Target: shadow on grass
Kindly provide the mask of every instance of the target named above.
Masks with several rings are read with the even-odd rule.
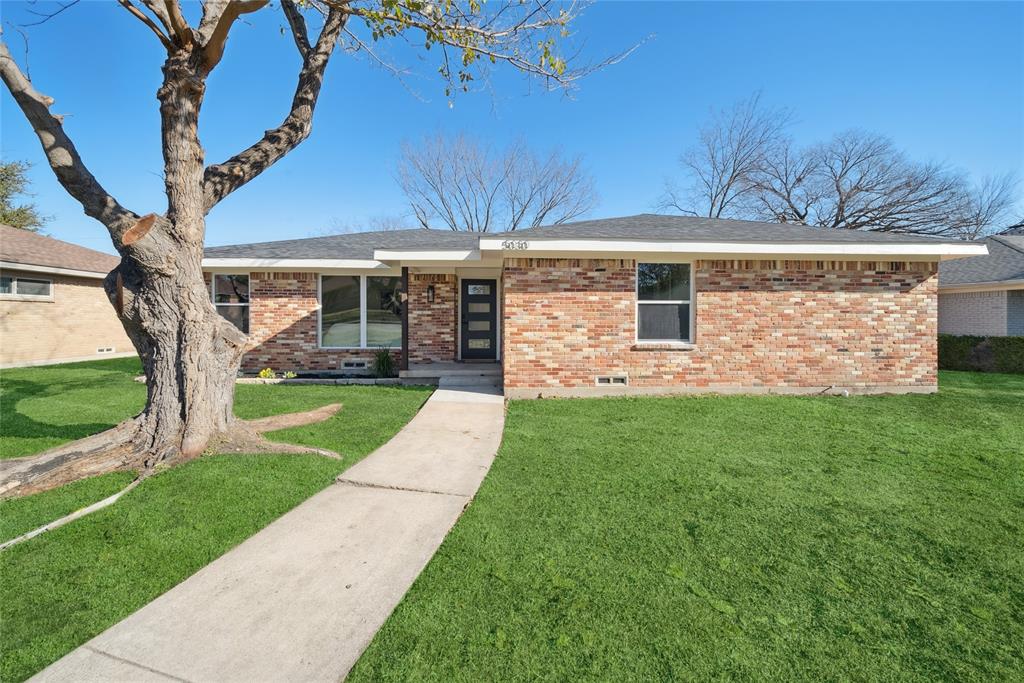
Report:
[[[19,410],[19,404],[24,400],[43,397],[54,397],[63,391],[92,388],[95,384],[95,380],[71,382],[61,382],[58,386],[33,381],[4,379],[2,398],[0,402],[0,419],[4,436],[23,438],[55,438],[72,440],[92,435],[114,426],[118,422],[91,422],[77,423],[70,421],[74,416],[63,413],[60,423],[49,423],[34,419]]]

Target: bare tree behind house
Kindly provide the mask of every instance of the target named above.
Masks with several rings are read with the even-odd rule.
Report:
[[[1012,175],[989,178],[973,189],[965,176],[942,164],[913,162],[886,137],[856,130],[839,133],[827,141],[800,148],[783,132],[789,117],[782,111],[762,108],[756,96],[725,112],[718,112],[700,131],[698,144],[683,155],[683,165],[688,171],[689,183],[681,189],[670,185],[660,207],[688,214],[802,224],[830,228],[951,236],[971,239],[991,231],[1006,220],[1016,200],[1016,181]]]
[[[684,214],[717,218],[738,216],[744,212],[742,204],[752,190],[751,176],[758,172],[771,150],[781,143],[785,131],[793,117],[787,109],[767,107],[761,103],[760,94],[755,94],[727,109],[714,112],[709,121],[700,128],[697,144],[685,151],[678,160],[688,180],[682,187],[671,180],[666,181],[664,193],[659,203],[662,209],[677,211]]]
[[[235,378],[248,341],[243,333],[216,313],[203,279],[202,260],[207,214],[222,201],[282,159],[309,136],[326,68],[342,35],[358,46],[382,45],[395,38],[437,59],[447,96],[465,90],[497,64],[510,67],[553,88],[569,88],[581,76],[622,56],[589,66],[571,68],[563,50],[572,39],[570,27],[582,8],[575,1],[556,6],[542,0],[423,2],[400,0],[279,0],[209,0],[196,7],[197,20],[190,23],[179,0],[117,0],[164,50],[158,98],[167,207],[161,212],[137,212],[117,201],[91,172],[63,126],[63,116],[52,110],[55,99],[40,92],[13,58],[5,42],[0,41],[0,76],[37,137],[56,178],[87,214],[105,226],[122,261],[105,279],[105,289],[141,359],[148,386],[147,405],[139,415],[97,436],[56,449],[7,474],[0,491],[5,495],[51,487],[78,476],[120,468],[151,472],[158,464],[192,457],[244,431],[232,411]],[[271,7],[281,9],[299,59],[293,94],[286,116],[239,153],[219,163],[207,164],[198,132],[207,89],[217,84],[207,79],[224,58],[229,36],[242,16]],[[115,100],[96,100],[114,113]],[[72,0],[51,15],[75,7]],[[151,92],[136,94],[149,100]]]
[[[976,239],[998,231],[1011,221],[1011,217],[1017,198],[1018,178],[1012,173],[995,176],[987,176],[979,183],[965,192],[961,202],[959,214],[958,234],[965,239]]]
[[[452,137],[437,135],[415,144],[404,142],[396,176],[417,222],[424,228],[445,227],[451,230],[490,232],[563,223],[583,215],[595,205],[596,198],[592,178],[583,170],[581,158],[564,158],[557,150],[540,157],[520,141],[503,150],[498,151],[464,135]]]

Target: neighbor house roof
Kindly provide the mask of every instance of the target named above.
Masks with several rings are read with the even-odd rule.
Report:
[[[118,257],[29,231],[0,224],[0,266],[7,268],[91,277],[103,277],[120,263]]]
[[[808,254],[957,256],[983,254],[985,247],[962,241],[915,235],[826,229],[804,226],[693,217],[644,214],[630,217],[593,220],[500,233],[477,233],[419,229],[371,232],[206,248],[204,262],[205,266],[300,267],[306,262],[328,267],[382,267],[399,262],[450,261],[473,261],[489,256],[530,251],[541,253],[608,253],[653,252],[743,254]]]
[[[1024,235],[1004,234],[987,238],[984,242],[988,249],[988,255],[976,256],[943,263],[939,272],[939,288],[962,288],[988,286],[995,289],[1019,285],[1024,287]]]

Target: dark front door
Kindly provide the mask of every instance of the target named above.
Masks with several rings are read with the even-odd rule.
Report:
[[[497,303],[496,280],[461,279],[461,356],[463,360],[482,359],[496,360],[497,354]]]

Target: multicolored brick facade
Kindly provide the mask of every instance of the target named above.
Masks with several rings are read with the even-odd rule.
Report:
[[[631,392],[649,393],[703,391],[932,391],[936,388],[937,279],[935,262],[704,260],[694,262],[693,337],[692,344],[649,344],[636,342],[636,261],[631,259],[507,259],[502,272],[502,362],[506,395],[526,397]],[[373,351],[318,348],[317,273],[254,273],[250,275],[250,338],[252,346],[242,365],[247,372],[269,367],[279,371],[344,371],[344,361],[372,360]],[[458,277],[454,274],[409,274],[409,362],[416,364],[454,361],[458,356]],[[598,376],[625,376],[626,387],[600,387]]]
[[[458,280],[455,274],[410,274],[409,279],[408,307],[409,341],[409,358],[411,363],[452,362],[457,358],[456,336],[458,296]],[[433,287],[433,301],[430,301],[429,292]]]
[[[832,387],[856,391],[928,391],[936,389],[937,263],[930,262],[757,261],[699,261],[695,262],[695,327],[692,347],[636,343],[635,261],[628,259],[506,259],[504,270],[504,381],[507,396],[529,396],[598,393],[597,376],[626,376],[631,391],[798,391]]]
[[[249,313],[250,349],[243,358],[243,371],[254,372],[269,367],[277,371],[344,371],[343,362],[357,360],[372,361],[373,350],[320,349],[318,343],[318,275],[314,273],[290,272],[252,272],[250,276],[250,308]]]

